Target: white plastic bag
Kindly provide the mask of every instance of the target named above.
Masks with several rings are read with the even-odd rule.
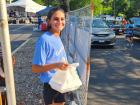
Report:
[[[57,70],[56,72],[49,82],[50,86],[55,90],[59,91],[60,93],[64,93],[76,90],[77,89],[82,85],[82,83],[77,73],[76,68],[78,65],[79,67],[79,63],[74,63],[69,65],[67,70],[63,71],[61,70]]]

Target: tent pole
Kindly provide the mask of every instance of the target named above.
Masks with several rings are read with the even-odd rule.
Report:
[[[9,4],[11,4],[11,2],[13,1],[9,0]]]
[[[0,36],[2,47],[3,56],[4,64],[5,75],[6,85],[6,90],[8,101],[8,105],[16,105],[15,87],[14,84],[13,70],[12,59],[11,49],[10,40],[9,31],[8,22],[7,15],[6,4],[5,0],[0,0]]]

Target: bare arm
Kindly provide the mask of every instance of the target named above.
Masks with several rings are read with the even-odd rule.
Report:
[[[44,66],[36,65],[32,65],[32,72],[37,73],[45,72],[50,70],[55,69],[66,70],[66,69],[68,66],[68,64],[64,63],[53,63],[55,64],[42,65]]]

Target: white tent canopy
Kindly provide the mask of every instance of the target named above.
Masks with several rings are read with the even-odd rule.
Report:
[[[16,7],[16,6],[25,8],[25,12],[31,12],[35,13],[47,7],[45,6],[41,6],[43,5],[38,4],[35,2],[31,0],[19,0],[10,4],[7,4],[8,9],[10,7]]]

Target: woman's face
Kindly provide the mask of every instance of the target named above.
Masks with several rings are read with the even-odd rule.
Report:
[[[49,19],[49,23],[51,26],[51,31],[55,32],[59,32],[62,31],[65,25],[65,14],[61,11],[56,11],[52,16],[50,20]]]

